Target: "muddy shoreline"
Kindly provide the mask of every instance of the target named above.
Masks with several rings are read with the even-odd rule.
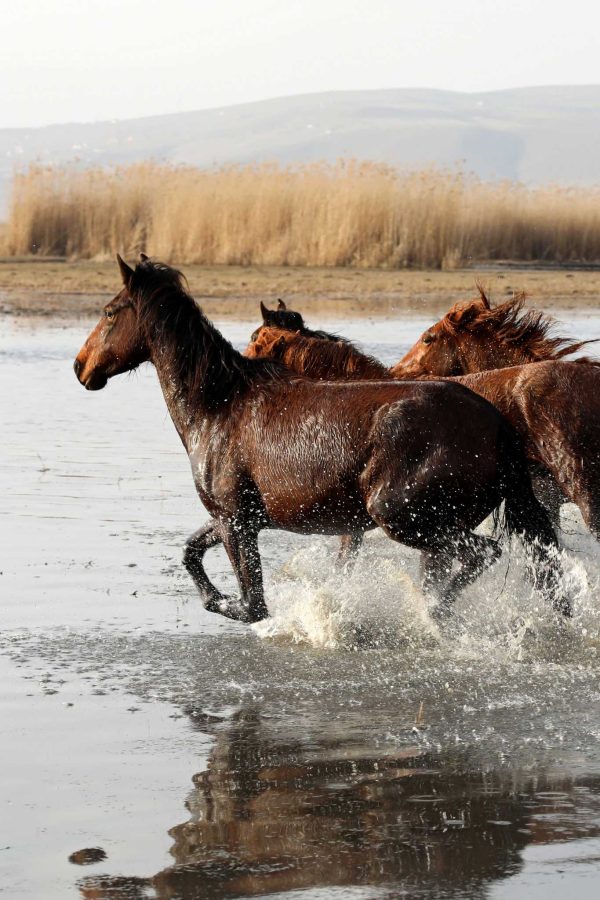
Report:
[[[351,269],[261,268],[182,266],[191,290],[209,317],[255,321],[260,300],[271,303],[281,296],[309,316],[325,318],[386,318],[406,314],[442,314],[455,302],[473,297],[476,281],[481,281],[496,302],[507,299],[517,292],[525,291],[530,305],[549,310],[594,310],[600,308],[600,268],[562,268],[501,264],[476,266],[454,271],[440,271]],[[120,287],[115,263],[32,261],[0,261],[0,315],[71,321],[93,317]]]

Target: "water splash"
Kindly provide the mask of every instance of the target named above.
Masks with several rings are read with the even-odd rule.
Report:
[[[334,566],[334,546],[321,541],[296,552],[280,569],[266,587],[270,618],[252,627],[259,637],[280,643],[303,644],[325,649],[406,649],[413,653],[436,650],[443,656],[482,660],[487,657],[502,662],[541,661],[595,665],[600,658],[600,609],[597,602],[600,565],[597,554],[585,559],[565,548],[560,554],[564,572],[564,592],[573,601],[574,617],[566,622],[535,592],[528,579],[525,552],[517,541],[511,541],[500,561],[459,597],[449,622],[439,628],[431,616],[431,605],[419,587],[417,555],[376,534],[369,536],[352,572],[337,572]]]
[[[427,601],[411,574],[398,561],[375,555],[371,549],[363,552],[352,571],[343,573],[334,569],[330,549],[321,544],[309,547],[297,553],[283,565],[271,583],[267,599],[271,617],[253,627],[260,637],[330,649],[390,649],[409,644],[415,647],[433,647],[439,640],[439,630],[429,615]]]

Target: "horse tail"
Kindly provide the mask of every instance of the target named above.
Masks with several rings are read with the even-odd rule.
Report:
[[[501,479],[504,496],[504,509],[502,518],[498,509],[494,515],[496,528],[500,527],[507,536],[516,536],[521,539],[526,549],[531,578],[536,588],[550,599],[556,609],[565,615],[571,615],[571,602],[563,595],[561,585],[563,574],[559,553],[558,540],[549,514],[534,494],[527,460],[520,437],[507,422],[500,435],[499,455],[501,466]]]

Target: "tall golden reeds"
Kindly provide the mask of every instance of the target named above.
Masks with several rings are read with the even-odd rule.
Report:
[[[204,170],[192,167],[142,163],[113,169],[33,166],[15,176],[6,239],[7,250],[14,255],[38,254],[100,259],[118,252],[132,254],[142,250],[174,263],[403,267],[454,267],[472,259],[554,260],[559,261],[600,261],[600,189],[550,187],[530,188],[508,182],[489,183],[462,173],[429,169],[406,174],[378,164],[342,161],[335,165],[319,164],[283,168],[273,164]]]

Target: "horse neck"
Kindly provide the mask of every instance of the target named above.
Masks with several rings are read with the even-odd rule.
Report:
[[[332,380],[365,380],[369,379],[382,380],[390,377],[386,368],[377,361],[360,352],[350,344],[328,339],[303,337],[289,343],[282,359],[285,365],[297,373],[308,377]]]
[[[168,358],[159,349],[151,354],[151,360],[156,369],[159,381],[168,411],[184,446],[188,448],[190,431],[198,418],[199,410],[193,409],[188,392],[183,387],[172,373]]]
[[[461,373],[466,374],[493,369],[500,369],[533,361],[533,357],[518,348],[497,339],[492,331],[486,329],[476,334],[468,333],[460,336],[457,351]]]
[[[216,416],[225,408],[229,408],[228,402],[247,381],[243,358],[204,316],[191,298],[186,297],[179,310],[171,310],[164,322],[153,323],[151,317],[146,327],[150,358],[156,369],[168,410],[184,445],[188,447],[190,431],[195,431],[202,420]]]

